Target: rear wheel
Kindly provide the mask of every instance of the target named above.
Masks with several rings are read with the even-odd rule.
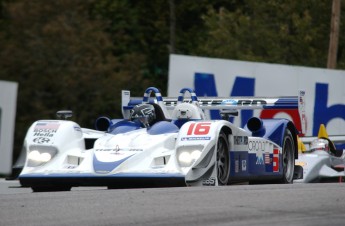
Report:
[[[293,138],[290,130],[286,129],[283,142],[282,152],[283,174],[282,183],[289,184],[293,183],[294,170],[295,162],[295,147]]]
[[[217,146],[217,158],[216,162],[217,166],[217,172],[218,184],[221,185],[225,185],[228,183],[230,172],[230,167],[229,146],[228,141],[226,135],[222,132],[221,132],[218,139]]]

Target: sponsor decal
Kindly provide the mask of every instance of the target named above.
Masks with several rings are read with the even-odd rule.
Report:
[[[275,148],[273,151],[273,172],[279,172],[279,150]]]
[[[265,164],[263,156],[263,154],[265,151],[266,143],[268,142],[264,141],[254,140],[248,142],[248,147],[249,151],[253,151],[256,152],[257,161],[256,162],[257,165],[261,165]]]
[[[271,162],[270,156],[269,152],[265,152],[264,156],[265,164],[270,164]]]
[[[215,186],[216,182],[216,179],[214,177],[210,177],[210,178],[202,180],[202,185],[205,186]]]
[[[211,127],[211,123],[200,122],[198,123],[192,123],[190,124],[188,129],[187,134],[188,137],[183,137],[182,136],[181,141],[186,141],[205,140],[209,140],[212,138],[210,137],[205,135],[208,135]],[[204,135],[204,136],[199,137],[199,135]],[[195,136],[190,137],[188,136],[193,135]]]
[[[59,123],[47,122],[40,122],[36,123],[36,124],[34,128],[34,131],[38,130],[39,131],[45,131],[56,132],[58,129],[60,125]]]
[[[238,105],[243,106],[255,106],[264,105],[268,103],[264,100],[238,100]]]
[[[235,160],[235,173],[238,173],[239,171],[239,160]]]
[[[246,160],[242,160],[242,168],[241,166],[242,170],[242,171],[246,171],[247,169],[247,164]]]
[[[110,149],[112,148],[108,149],[96,149],[95,151],[99,152],[108,153],[112,155],[124,155],[124,153],[119,151],[121,149],[114,148]]]
[[[74,169],[78,166],[74,165],[66,165],[62,168],[69,169]]]
[[[129,149],[129,151],[142,152],[144,150],[142,149]]]
[[[210,137],[183,137],[182,136],[181,141],[188,141],[203,140],[209,140],[212,138]]]
[[[96,173],[105,174],[110,172],[110,170],[96,170]]]
[[[221,105],[237,105],[237,101],[235,100],[229,99],[227,100],[223,100],[221,103]]]
[[[237,145],[247,145],[248,143],[248,137],[246,136],[234,136],[234,144]]]
[[[74,130],[80,132],[81,132],[81,128],[77,126],[74,126]]]
[[[59,123],[55,122],[37,122],[34,128],[34,132],[33,136],[48,137],[53,137],[54,135],[57,131],[60,125]]]
[[[194,123],[190,124],[187,134],[188,135],[207,135],[209,133],[211,125],[211,123]]]
[[[264,161],[262,155],[257,155],[257,159],[256,164],[259,165],[263,165],[264,163]]]
[[[96,152],[115,152],[116,153],[120,151],[121,150],[123,149],[120,149],[118,145],[116,145],[115,148],[105,148],[95,149]]]
[[[32,140],[34,141],[32,142],[40,144],[49,143],[50,141],[50,139],[45,137],[39,137]]]
[[[265,146],[267,142],[265,141],[259,141],[255,140],[253,141],[249,141],[248,144],[248,149],[251,151],[263,151],[265,150]]]
[[[111,154],[124,154],[124,152],[140,152],[144,150],[142,149],[134,149],[136,148],[126,149],[128,150],[120,148],[119,145],[116,145],[115,148],[98,148],[94,150],[97,152],[111,152]]]
[[[56,132],[51,133],[53,132],[49,132],[41,130],[35,130],[33,136],[40,136],[49,137],[53,137],[55,133]]]
[[[303,166],[301,167],[307,166],[307,162],[300,161],[296,161],[295,165],[296,165]]]

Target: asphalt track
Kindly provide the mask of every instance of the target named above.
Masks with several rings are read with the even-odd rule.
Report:
[[[73,188],[71,192],[58,192],[34,193],[28,188],[21,188],[17,181],[6,181],[0,179],[0,225],[43,225],[47,226],[52,225],[160,225],[254,225],[262,226],[273,225],[303,225],[308,226],[345,225],[345,183],[323,184],[260,185],[238,185],[222,187],[194,187],[108,190],[104,187]]]

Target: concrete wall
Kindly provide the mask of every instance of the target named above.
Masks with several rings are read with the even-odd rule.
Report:
[[[12,169],[13,142],[14,138],[15,124],[16,109],[17,95],[17,90],[18,84],[14,82],[0,81],[0,174],[7,175],[11,173]]]

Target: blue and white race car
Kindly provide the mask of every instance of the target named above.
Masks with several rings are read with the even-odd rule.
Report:
[[[302,174],[302,168],[294,164],[298,156],[297,139],[297,131],[293,123],[287,119],[262,119],[255,117],[251,118],[243,129],[231,123],[229,119],[241,109],[298,109],[303,101],[298,101],[303,97],[282,97],[274,98],[240,97],[233,98],[205,97],[198,99],[193,90],[188,88],[182,89],[178,98],[162,97],[158,89],[151,87],[145,91],[143,98],[131,97],[129,91],[122,91],[123,119],[110,119],[102,116],[96,120],[96,129],[81,128],[78,124],[67,119],[72,113],[68,111],[60,111],[56,114],[61,118],[57,120],[40,120],[33,123],[25,136],[24,146],[27,156],[24,168],[18,178],[22,186],[31,188],[35,191],[49,191],[68,190],[76,186],[106,186],[110,188],[155,187],[176,186],[213,186],[233,184],[238,182],[261,183],[291,183]],[[203,111],[207,109],[219,109],[223,120],[208,120]]]

